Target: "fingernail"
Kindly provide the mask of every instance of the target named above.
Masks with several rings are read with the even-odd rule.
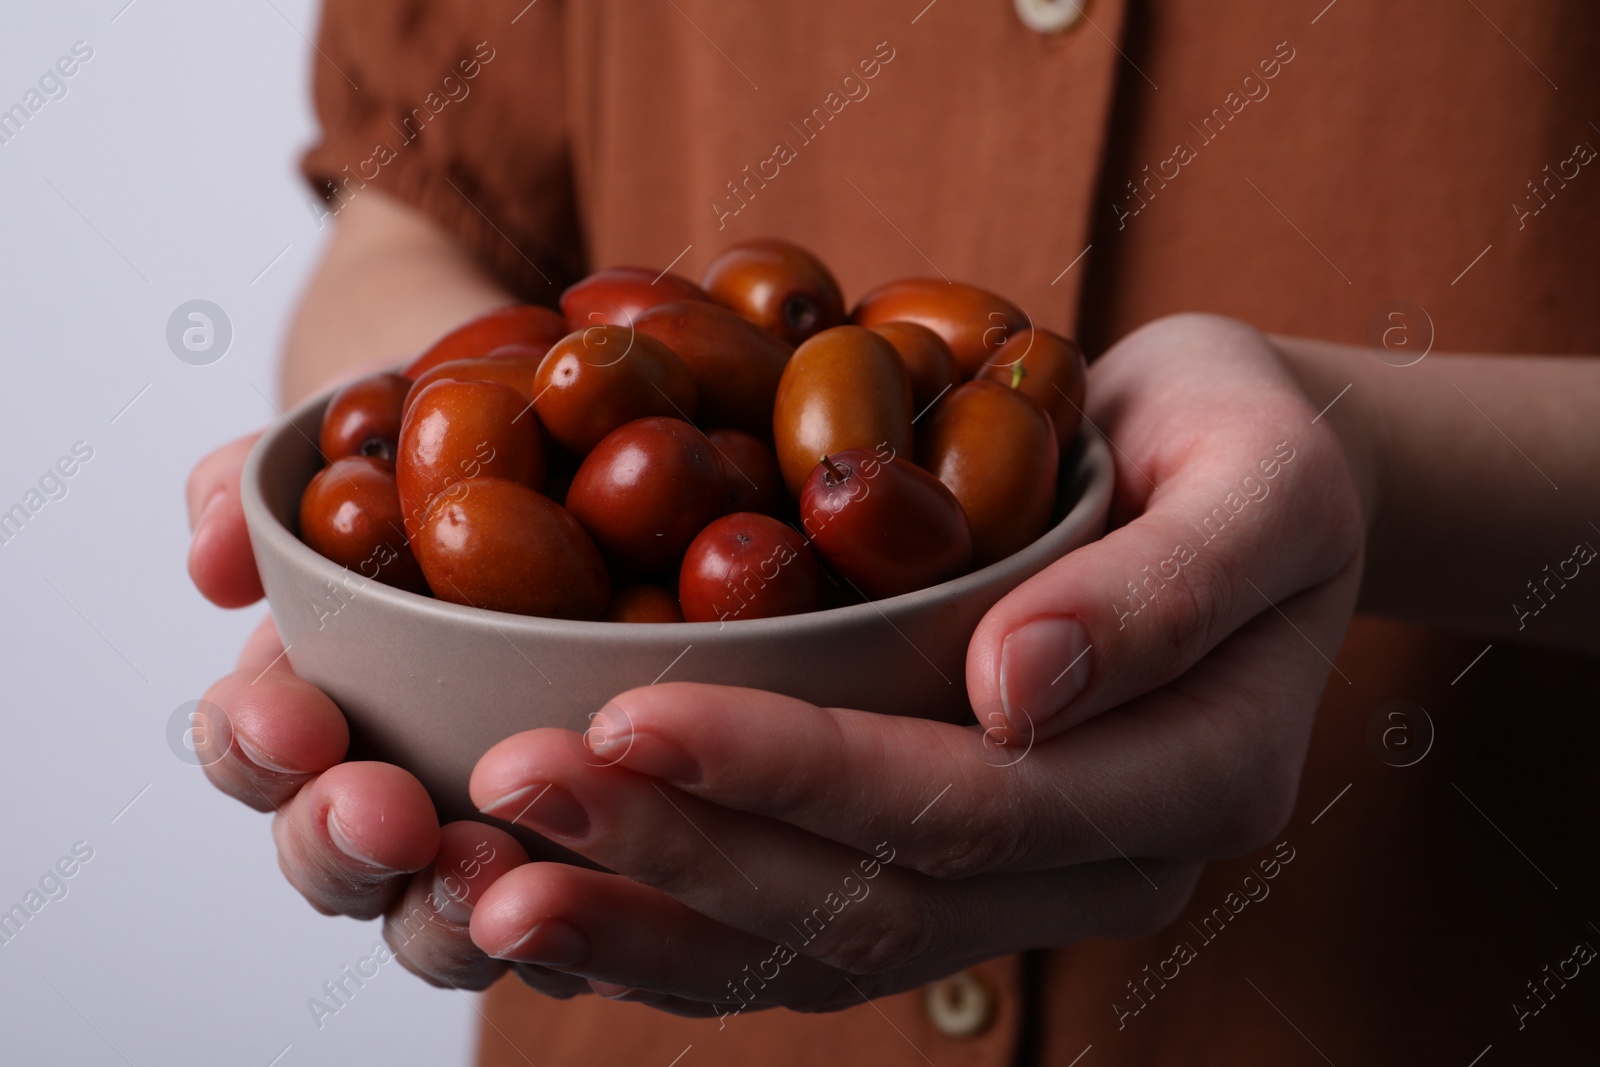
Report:
[[[436,913],[440,918],[457,925],[464,926],[469,925],[474,906],[459,894],[466,889],[465,883],[453,877],[448,878],[435,869],[432,886],[432,895],[436,901]]]
[[[1065,616],[1045,616],[1029,622],[1006,637],[1002,645],[1000,672],[1000,688],[1003,713],[1010,729],[1023,737],[1035,726],[1058,714],[1084,691],[1088,683],[1092,666],[1087,632],[1078,620]]]
[[[490,955],[496,958],[509,959],[554,968],[570,967],[582,962],[589,955],[589,942],[579,931],[562,919],[550,918],[539,922],[526,935]]]
[[[589,823],[585,810],[571,794],[553,784],[536,783],[503,796],[480,808],[482,813],[537,830],[542,833],[564,837],[579,837],[587,831]]]
[[[261,769],[278,774],[295,776],[308,774],[313,772],[288,767],[272,760],[267,757],[241,733],[235,731],[234,739],[247,761]]]
[[[627,769],[679,784],[693,784],[701,779],[701,770],[695,761],[674,742],[652,734],[628,733],[608,740],[593,751],[610,762],[624,764]]]
[[[225,490],[219,488],[208,498],[200,510],[193,523],[191,529],[192,535],[197,535],[209,519],[217,510],[225,495]]]
[[[393,868],[369,856],[354,844],[339,824],[334,810],[330,808],[325,819],[328,834],[331,841],[344,855],[368,866],[381,870],[393,870]]]

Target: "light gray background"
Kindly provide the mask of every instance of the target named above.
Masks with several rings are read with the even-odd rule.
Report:
[[[80,439],[95,455],[0,553],[0,724],[0,912],[14,905],[81,839],[95,855],[0,953],[0,1062],[8,1064],[200,1064],[297,1067],[310,1064],[466,1062],[476,1007],[463,995],[431,989],[390,963],[319,1030],[305,1002],[381,939],[377,925],[317,916],[279,876],[265,817],[224,798],[166,746],[167,718],[226,670],[263,607],[225,613],[202,600],[185,577],[184,475],[206,450],[274,417],[275,359],[289,309],[323,242],[293,164],[314,130],[307,96],[317,7],[312,0],[7,2],[0,44],[0,110],[16,103],[77,40],[95,54],[0,153],[0,346],[7,374],[0,392],[0,512],[14,505]],[[217,302],[233,321],[233,348],[213,366],[187,366],[167,349],[164,330],[173,308],[196,297]]]

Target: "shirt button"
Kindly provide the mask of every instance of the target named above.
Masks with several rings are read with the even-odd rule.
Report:
[[[971,970],[966,970],[924,986],[924,1006],[932,1023],[943,1035],[953,1038],[968,1038],[977,1036],[986,1030],[992,1022],[995,1014],[995,997]]]
[[[1044,34],[1059,32],[1070,28],[1082,18],[1087,0],[1014,0],[1016,12],[1022,23],[1032,30]]]

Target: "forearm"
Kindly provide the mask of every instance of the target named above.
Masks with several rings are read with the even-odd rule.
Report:
[[[406,206],[369,189],[342,210],[324,254],[303,295],[286,342],[280,388],[285,401],[293,405],[331,381],[372,367],[407,361],[453,327],[482,312],[511,302],[514,298],[476,266],[450,236],[430,220]]]
[[[1600,566],[1583,562],[1600,543],[1600,446],[1600,358],[1431,354],[1412,367],[1390,367],[1365,349],[1290,338],[1275,338],[1314,406],[1321,408],[1349,385],[1351,389],[1323,414],[1344,441],[1368,510],[1368,552],[1361,611],[1530,642],[1600,650]]]

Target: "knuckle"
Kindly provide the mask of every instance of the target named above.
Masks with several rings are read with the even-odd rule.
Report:
[[[1213,838],[1213,854],[1221,858],[1247,854],[1272,843],[1291,817],[1298,794],[1298,764],[1287,761],[1278,761],[1273,769],[1257,776],[1249,783],[1234,789],[1221,809],[1222,815]]]
[[[1031,838],[1026,821],[1013,813],[992,819],[982,819],[958,840],[900,858],[899,862],[928,877],[943,880],[961,879],[992,871],[1010,869],[1031,852]]]
[[[926,919],[922,909],[916,906],[898,906],[888,909],[877,909],[844,929],[818,956],[821,962],[853,975],[878,975],[915,961],[928,952],[933,940],[933,926]]]

